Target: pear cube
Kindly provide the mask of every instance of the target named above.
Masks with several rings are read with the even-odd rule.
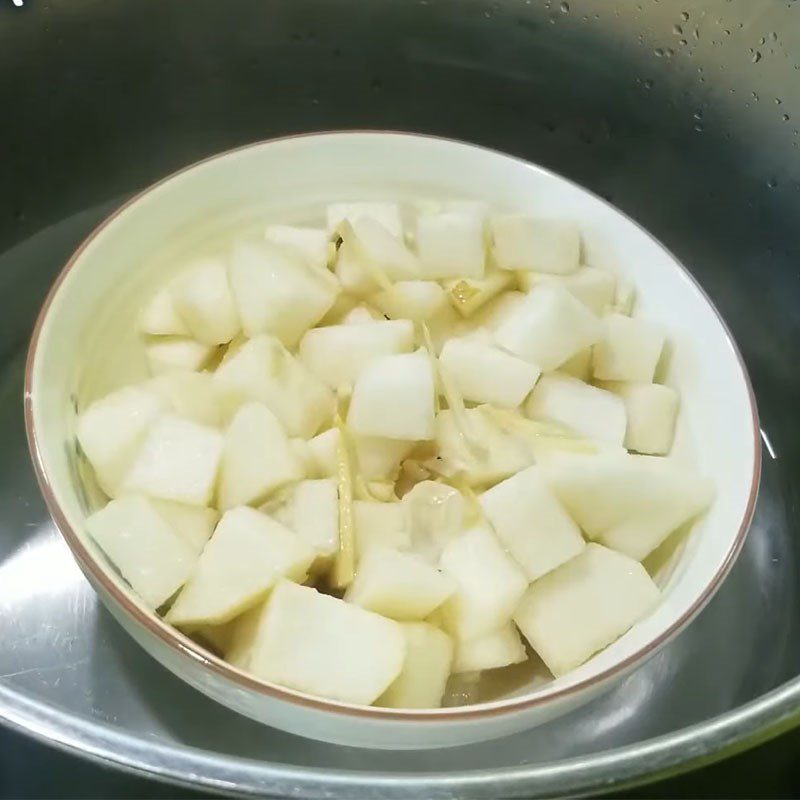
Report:
[[[648,615],[660,598],[658,589],[642,566],[627,556],[595,544],[589,544],[580,555],[531,585],[515,612],[514,619],[527,640],[557,678],[586,661],[594,654],[619,638],[636,623]]]
[[[596,342],[593,353],[593,374],[597,379],[646,383],[652,382],[664,346],[665,338],[663,332],[651,324],[620,314],[611,314],[603,319],[604,332],[601,338]]]
[[[168,335],[189,336],[189,330],[177,311],[169,288],[163,288],[156,293],[141,311],[139,319],[139,328],[142,333],[156,335]]]
[[[622,446],[626,436],[627,416],[625,401],[614,393],[587,384],[573,377],[556,373],[542,376],[525,403],[525,413],[533,419],[554,421],[563,424],[575,432],[597,441],[616,446]]]
[[[209,362],[216,350],[214,346],[203,344],[193,339],[184,337],[164,336],[151,340],[145,344],[145,354],[151,375],[160,375],[178,371],[197,371],[201,369]]]
[[[139,387],[124,387],[94,402],[80,414],[77,424],[77,440],[94,470],[99,484],[109,496],[115,496],[124,477],[150,425],[157,419],[164,409],[164,400]]]
[[[578,268],[580,261],[581,241],[579,228],[575,223],[561,220],[540,219],[526,214],[505,214],[492,217],[490,224],[493,241],[493,254],[498,267],[509,270],[532,270],[545,273],[566,274],[573,272]]]
[[[220,365],[213,377],[225,408],[233,410],[251,399],[263,403],[275,414],[289,436],[307,438],[313,436],[332,415],[334,404],[333,394],[298,360],[293,357],[276,338],[264,335],[250,340]]]
[[[406,650],[405,636],[399,624],[336,598],[318,593],[315,589],[283,581],[274,589],[261,619],[250,661],[250,668],[255,676],[288,688],[343,702],[366,705],[373,703],[395,680],[403,668]]]
[[[408,320],[376,322],[368,326],[347,324],[317,328],[308,331],[300,341],[299,354],[304,364],[324,383],[333,389],[352,385],[367,366],[382,356],[410,352],[413,346],[414,336],[413,324]]]
[[[229,342],[240,332],[241,326],[238,313],[228,280],[228,275],[225,263],[217,259],[205,259],[198,262],[177,278],[171,288],[174,306],[193,338],[204,344],[214,346]]]
[[[308,329],[318,323],[332,306],[339,291],[337,280],[329,272],[309,267],[284,248],[268,242],[257,243],[243,242],[235,246],[231,258],[230,279],[245,334],[250,337],[268,333],[278,337],[286,346],[294,346]]]
[[[402,621],[423,620],[444,602],[456,589],[454,581],[418,556],[389,549],[373,549],[359,563],[357,573],[345,596],[347,601],[387,617]]]
[[[495,331],[495,340],[502,347],[546,371],[554,370],[577,353],[594,344],[603,336],[604,329],[602,323],[587,307],[561,286],[553,284],[545,284],[533,289],[513,312]]]
[[[408,622],[401,625],[406,644],[406,654],[401,672],[385,692],[376,700],[376,705],[393,708],[436,708],[441,706],[444,695],[453,657],[453,644],[451,638],[445,633],[432,625],[422,622]]]
[[[492,346],[467,339],[454,338],[446,342],[440,354],[440,362],[452,378],[464,399],[476,403],[485,403],[504,408],[517,408],[530,392],[540,375],[539,368],[525,360]]]
[[[428,440],[434,437],[434,375],[430,359],[425,350],[421,349],[414,353],[386,356],[376,359],[363,370],[355,383],[347,418],[349,426],[355,434],[405,440]]]
[[[669,534],[704,511],[714,499],[714,487],[711,481],[684,464],[665,458],[636,455],[599,454],[594,456],[573,455],[557,459],[547,465],[546,476],[567,511],[588,537],[640,561],[665,540]]]
[[[303,477],[301,465],[280,423],[274,414],[263,404],[252,402],[244,405],[239,409],[226,432],[218,485],[218,506],[223,510],[241,505],[258,505],[276,490]]]
[[[585,546],[580,530],[561,505],[544,478],[538,466],[534,465],[518,473],[480,495],[480,504],[484,514],[501,543],[524,571],[529,580],[533,581],[580,553]]]
[[[313,549],[300,540],[298,536],[270,517],[251,508],[239,507],[226,512],[199,558],[195,571],[176,599],[167,616],[167,620],[175,625],[184,626],[225,623],[258,603],[281,577],[302,580],[315,556]]]
[[[510,622],[494,631],[475,638],[456,642],[452,670],[454,674],[467,673],[499,668],[522,662],[529,658],[516,626]]]
[[[327,231],[320,228],[299,227],[286,225],[270,225],[266,228],[264,237],[267,242],[284,248],[291,252],[295,257],[303,261],[310,267],[317,269],[326,269],[328,264],[330,244]]]
[[[223,448],[223,437],[220,431],[172,416],[164,416],[151,426],[124,480],[124,491],[142,493],[152,497],[201,506],[209,505],[212,496]]]
[[[171,597],[191,575],[197,561],[197,552],[166,523],[146,497],[131,495],[114,500],[87,518],[86,525],[89,533],[123,577],[150,608],[157,609]]]
[[[421,214],[417,220],[416,243],[420,261],[421,275],[426,279],[438,280],[448,278],[483,278],[486,258],[483,221],[476,214],[452,211],[450,212]]]
[[[527,587],[528,581],[521,569],[505,551],[489,528],[483,524],[470,529],[446,545],[442,554],[440,563],[441,569],[454,580],[457,586],[456,592],[442,607],[446,628],[460,641],[490,633],[508,622]]]

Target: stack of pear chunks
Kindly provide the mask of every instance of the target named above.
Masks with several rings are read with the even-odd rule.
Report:
[[[259,240],[236,240],[226,251],[180,266],[140,312],[142,339],[152,377],[94,401],[79,414],[76,438],[109,502],[86,519],[88,532],[118,573],[148,607],[244,672],[285,687],[344,703],[405,708],[438,708],[454,675],[468,678],[525,661],[560,678],[612,643],[655,608],[660,592],[640,562],[712,503],[710,480],[668,457],[680,403],[675,389],[653,382],[665,343],[665,332],[632,314],[634,291],[629,282],[609,271],[582,264],[579,225],[520,213],[492,214],[483,202],[453,201],[401,206],[387,201],[330,204],[325,228],[269,225]]]

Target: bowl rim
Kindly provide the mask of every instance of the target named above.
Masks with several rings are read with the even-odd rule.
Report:
[[[23,405],[27,441],[37,480],[50,515],[85,575],[101,586],[121,610],[177,654],[191,659],[218,676],[248,691],[315,710],[352,717],[400,722],[449,723],[504,715],[567,699],[622,675],[654,654],[684,628],[707,604],[719,588],[740,554],[753,518],[760,482],[762,463],[760,424],[755,394],[743,357],[726,322],[706,292],[680,259],[656,237],[626,213],[593,191],[555,171],[528,160],[494,148],[444,136],[386,129],[342,129],[291,134],[251,142],[216,153],[187,165],[163,177],[133,195],[92,229],[72,254],[53,282],[38,313],[31,337],[25,365]],[[629,656],[574,684],[536,696],[525,695],[468,706],[426,709],[395,709],[351,704],[317,697],[257,678],[227,663],[163,620],[153,611],[148,611],[133,602],[82,542],[60,505],[45,469],[34,419],[33,376],[42,331],[52,304],[65,280],[95,238],[130,207],[169,181],[210,162],[252,149],[302,139],[318,139],[353,136],[386,136],[427,140],[474,149],[515,162],[518,167],[533,170],[569,184],[621,216],[665,252],[698,292],[715,316],[739,366],[748,397],[752,420],[753,458],[749,496],[739,527],[718,570],[689,608],[658,636],[644,644]]]

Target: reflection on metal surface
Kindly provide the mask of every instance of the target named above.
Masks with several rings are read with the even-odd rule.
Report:
[[[133,4],[54,0],[31,5],[0,30],[0,100],[15,111],[14,125],[0,128],[6,188],[0,200],[0,356],[0,582],[10,576],[16,588],[0,585],[0,715],[62,745],[121,765],[217,790],[337,798],[548,796],[589,791],[700,760],[791,724],[800,711],[799,567],[800,379],[800,282],[798,120],[800,116],[800,4],[755,0],[709,0],[701,4],[571,1],[568,14],[546,0],[427,0],[423,3],[308,0],[298,3],[237,0],[235,15],[227,3],[164,1],[158,27]],[[21,361],[32,320],[49,282],[82,237],[125,195],[196,159],[245,142],[302,130],[368,126],[436,132],[500,148],[552,167],[610,199],[661,238],[691,269],[726,318],[744,353],[768,434],[758,510],[742,556],[717,597],[681,636],[609,694],[552,725],[492,743],[429,754],[368,752],[300,740],[242,719],[194,692],[148,658],[101,609],[51,527],[29,466],[20,410]],[[141,59],[142,49],[165,56]]]
[[[760,430],[761,437],[771,458],[774,459],[778,458],[776,451],[771,442],[765,430],[762,427]]]

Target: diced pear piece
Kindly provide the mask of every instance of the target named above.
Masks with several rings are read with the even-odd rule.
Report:
[[[288,688],[339,701],[365,705],[373,703],[399,675],[403,666],[406,650],[405,637],[399,624],[336,598],[318,593],[315,589],[283,581],[274,588],[261,620],[249,666],[255,676]]]
[[[266,601],[259,603],[221,627],[229,627],[228,640],[223,651],[226,661],[237,668],[248,671],[250,660],[261,620],[264,614]]]
[[[423,348],[414,353],[386,356],[376,359],[363,370],[355,384],[349,408],[347,421],[350,428],[357,435],[419,441],[432,439],[434,435],[434,377],[430,358]]]
[[[335,477],[337,473],[337,450],[340,437],[339,428],[333,427],[317,435],[307,442],[308,452],[310,460],[306,468],[307,475],[312,478],[320,478]]]
[[[204,344],[214,346],[229,342],[241,331],[241,325],[238,313],[228,279],[228,273],[225,263],[218,259],[204,259],[194,264],[176,279],[171,288],[174,306],[193,338]]]
[[[352,436],[351,438],[359,474],[367,481],[395,481],[400,464],[409,454],[415,446],[415,442],[365,436]],[[338,428],[332,428],[312,438],[307,444],[310,457],[308,471],[309,477],[335,477],[337,468],[337,450],[340,434]]]
[[[304,471],[278,419],[265,405],[255,402],[244,404],[237,412],[226,431],[218,484],[218,506],[223,510],[242,505],[258,505],[276,490],[302,478]]]
[[[561,365],[558,370],[560,373],[565,374],[578,379],[584,382],[590,381],[592,370],[592,348],[590,347],[577,353]]]
[[[391,319],[404,319],[424,321],[433,318],[447,303],[447,294],[440,284],[434,281],[411,280],[393,283],[391,287],[379,291],[369,297],[369,302]]]
[[[353,504],[353,517],[355,533],[356,559],[360,562],[366,555],[374,550],[387,548],[407,551],[411,549],[411,535],[405,507],[399,503],[355,500]]]
[[[418,277],[419,269],[416,256],[408,249],[403,241],[395,236],[378,222],[368,217],[361,217],[352,222],[345,221],[340,224],[340,234],[343,240],[337,254],[335,272],[345,291],[361,296],[371,294],[380,288],[387,289],[391,282],[412,280]]]
[[[425,480],[418,483],[402,497],[401,504],[405,510],[413,551],[433,563],[438,564],[442,551],[449,541],[457,537],[464,529],[467,518],[467,504],[462,494],[456,489],[445,484],[429,480]]]
[[[534,289],[527,295],[525,301],[495,330],[495,339],[499,345],[546,371],[555,369],[580,351],[594,344],[603,336],[604,330],[601,321],[578,300],[561,286],[546,284]]]
[[[475,638],[456,642],[455,653],[453,661],[452,672],[456,674],[499,668],[522,662],[528,659],[528,655],[515,624],[507,623],[495,631]]]
[[[360,561],[356,575],[345,596],[345,600],[386,617],[402,621],[423,620],[452,595],[456,588],[455,582],[419,556],[397,550],[376,548],[367,553]]]
[[[487,634],[508,623],[527,587],[528,581],[519,566],[504,550],[490,529],[483,524],[470,529],[446,545],[442,555],[440,565],[444,572],[454,579],[458,587],[456,593],[442,606],[446,627],[458,639],[463,640]]]
[[[313,436],[322,425],[332,417],[334,402],[333,393],[310,373],[302,363],[293,357],[276,338],[265,335],[250,339],[236,352],[222,363],[213,376],[224,407],[233,410],[248,400],[260,401],[271,410],[282,424],[288,435],[306,438]]]
[[[436,415],[435,440],[438,450],[438,457],[426,463],[433,471],[446,477],[453,477],[460,474],[470,486],[480,486],[491,485],[512,475],[533,463],[535,459],[534,450],[521,438],[503,429],[486,411],[484,407],[466,408],[465,415],[469,428],[470,440],[465,439],[451,410],[443,410]]]
[[[190,545],[198,556],[213,533],[220,515],[216,509],[202,506],[194,506],[167,500],[152,499],[152,505],[162,519],[169,525],[171,529]]]
[[[156,293],[142,310],[139,319],[139,328],[142,333],[154,335],[168,335],[189,336],[189,330],[184,322],[178,314],[174,304],[172,295],[169,288],[163,288]]]
[[[165,407],[172,411],[175,415],[196,423],[218,428],[222,422],[222,411],[218,394],[211,373],[185,371],[187,372],[172,372],[155,377],[144,384],[142,388],[152,392],[164,401]]]
[[[671,387],[659,384],[641,383],[622,383],[615,386],[614,390],[624,399],[628,421],[625,439],[625,447],[636,452],[653,455],[666,455],[672,447],[680,399],[677,391]]]
[[[611,445],[622,446],[625,438],[627,418],[625,402],[616,394],[587,384],[567,375],[554,373],[541,376],[525,404],[525,414],[534,419],[555,421],[588,438]]]
[[[652,382],[654,374],[664,346],[665,337],[662,331],[651,324],[619,314],[611,314],[603,319],[604,333],[596,343],[593,352],[593,374],[597,379],[646,383]]]
[[[327,209],[327,220],[329,234],[339,233],[342,221],[352,222],[365,218],[378,222],[392,235],[398,239],[402,238],[403,232],[402,218],[398,204],[389,202],[381,202],[362,201],[358,202],[342,202],[330,204]]]
[[[573,273],[566,275],[557,275],[526,271],[517,272],[518,282],[522,289],[528,291],[543,283],[552,282],[558,283],[580,300],[594,313],[599,316],[610,310],[614,303],[616,280],[615,275],[607,270],[586,266],[581,266]]]
[[[540,375],[540,369],[529,362],[495,347],[466,339],[454,338],[445,343],[440,356],[441,363],[447,370],[465,400],[477,403],[487,403],[503,408],[517,408],[530,392]]]
[[[209,505],[211,499],[223,449],[223,437],[220,431],[172,416],[164,416],[151,426],[124,480],[123,489],[128,492],[140,492],[149,496],[199,506]]]
[[[418,216],[416,232],[416,245],[419,256],[422,278],[436,280],[450,278],[483,278],[486,258],[483,221],[473,213],[452,211],[440,213],[425,213]]]
[[[595,544],[590,544],[575,558],[531,585],[515,612],[514,619],[527,640],[556,677],[564,675],[616,640],[650,613],[659,600],[659,590],[641,565],[625,555]]]
[[[377,310],[366,303],[359,303],[347,312],[342,318],[339,324],[348,326],[368,324],[385,321],[385,317]]]
[[[150,608],[157,609],[173,595],[191,575],[197,561],[197,552],[164,521],[147,498],[132,495],[113,500],[86,519],[86,526],[89,533],[123,577]]]
[[[314,549],[317,554],[323,558],[331,557],[338,551],[339,543],[338,494],[336,480],[328,479],[302,480],[291,488],[289,496],[282,505],[274,514],[275,518],[297,534],[299,538]]]
[[[398,676],[384,693],[376,700],[376,705],[393,708],[436,708],[441,706],[453,658],[453,644],[451,638],[445,633],[432,625],[422,622],[408,622],[401,625],[406,642],[406,652],[402,670]]]
[[[194,573],[176,599],[165,619],[178,627],[202,624],[220,624],[232,619],[261,601],[281,577],[302,580],[315,555],[312,548],[300,540],[298,536],[270,517],[248,507],[240,507],[226,511],[199,559]]]
[[[382,356],[411,352],[414,342],[414,328],[410,320],[379,321],[369,326],[346,324],[317,328],[307,331],[300,342],[299,356],[308,369],[332,389],[353,384],[365,368]]]
[[[216,351],[214,346],[206,345],[189,338],[183,337],[164,336],[151,340],[145,344],[145,352],[150,372],[154,375],[160,375],[175,371],[198,371],[206,365]]]
[[[259,243],[241,242],[234,247],[231,258],[230,281],[246,335],[252,337],[267,333],[275,335],[287,346],[294,346],[308,329],[318,323],[332,306],[339,291],[337,280],[326,270],[312,268],[283,248],[268,242]]]
[[[712,481],[685,465],[666,458],[631,455],[599,455],[593,456],[571,456],[558,459],[547,465],[546,475],[565,508],[588,537],[640,561],[665,540],[668,535],[706,509],[712,501],[715,493]]]
[[[330,242],[328,234],[324,229],[275,224],[267,226],[264,236],[266,241],[287,249],[295,256],[305,262],[308,266],[318,269],[326,269],[328,264]]]
[[[498,267],[509,270],[530,270],[549,273],[566,274],[576,271],[580,262],[581,241],[579,227],[573,222],[561,220],[541,219],[525,214],[504,214],[493,217],[490,221],[494,257]]]
[[[479,499],[484,514],[504,548],[523,569],[529,580],[533,581],[579,554],[585,545],[580,530],[564,509],[545,480],[538,466],[534,465],[509,478],[483,493]]]
[[[445,282],[445,286],[449,300],[455,309],[464,317],[469,317],[510,285],[513,279],[513,274],[505,270],[488,271],[483,278],[459,278]]]
[[[93,403],[80,414],[77,423],[77,440],[94,470],[100,487],[110,496],[114,497],[149,427],[163,411],[164,403],[161,398],[139,387],[124,387]]]
[[[354,436],[353,441],[354,449],[359,472],[366,480],[371,481],[395,480],[401,463],[410,453],[414,447],[415,443],[410,441],[367,436]]]
[[[472,329],[483,329],[493,333],[518,308],[525,302],[526,294],[518,291],[505,291],[482,306],[466,321]]]
[[[628,279],[620,277],[617,281],[613,307],[613,311],[616,313],[630,316],[635,302],[636,292],[634,283]]]

